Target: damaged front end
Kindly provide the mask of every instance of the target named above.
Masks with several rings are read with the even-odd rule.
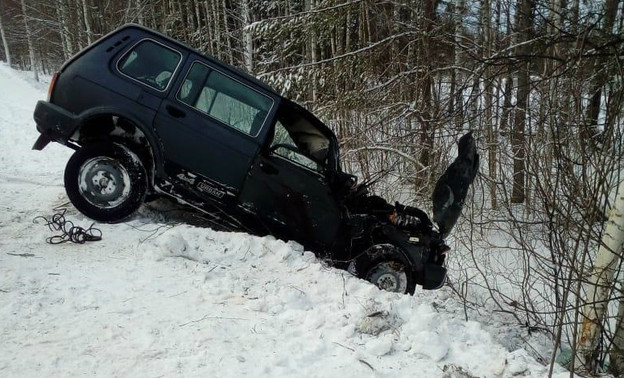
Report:
[[[479,160],[474,139],[469,132],[459,140],[459,155],[437,182],[432,197],[433,223],[425,212],[417,208],[403,205],[398,202],[392,205],[382,198],[369,193],[365,184],[355,185],[355,179],[352,175],[344,182],[352,188],[345,197],[348,211],[347,222],[349,228],[351,253],[347,269],[359,277],[368,280],[384,290],[413,294],[417,284],[428,290],[438,289],[444,284],[446,277],[445,258],[450,249],[444,240],[449,234],[459,217],[469,188],[475,177],[478,170]]]

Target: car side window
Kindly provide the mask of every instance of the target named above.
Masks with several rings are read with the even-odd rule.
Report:
[[[275,126],[275,134],[270,149],[272,153],[315,171],[321,171],[322,167],[320,164],[309,158],[299,151],[295,143],[286,129],[278,119]]]
[[[165,46],[150,40],[143,40],[137,44],[127,53],[120,59],[117,66],[119,71],[124,74],[153,88],[161,91],[166,89],[183,56],[178,52]]]
[[[266,96],[218,71],[214,70],[203,64],[194,62],[177,96],[178,100],[240,131],[252,136],[256,136],[263,124],[273,104],[273,100]]]

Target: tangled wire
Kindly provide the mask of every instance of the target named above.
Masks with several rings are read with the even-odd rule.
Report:
[[[57,212],[53,215],[49,219],[43,216],[38,216],[33,219],[33,223],[37,223],[37,219],[43,219],[46,223],[45,225],[53,232],[59,232],[59,234],[47,238],[46,242],[50,244],[61,244],[67,242],[82,244],[93,241],[98,241],[102,239],[102,232],[97,228],[93,227],[94,223],[86,229],[75,225],[70,221],[65,219],[66,208],[53,210]]]

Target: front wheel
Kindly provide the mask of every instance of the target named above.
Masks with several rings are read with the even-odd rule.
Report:
[[[136,211],[144,200],[148,185],[146,171],[141,161],[137,155],[123,145],[110,143],[101,143],[82,147],[72,155],[66,166],[64,177],[65,188],[68,196],[73,205],[83,214],[95,220],[105,222],[117,222],[127,217]]]
[[[407,294],[413,294],[415,290],[416,282],[409,266],[404,263],[401,255],[397,248],[390,244],[379,244],[371,247],[362,254],[355,262],[354,270],[357,276],[366,280],[374,284],[382,290]]]

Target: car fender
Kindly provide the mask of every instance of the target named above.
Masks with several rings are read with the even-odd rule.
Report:
[[[409,235],[388,224],[384,224],[381,229],[383,234],[391,244],[395,245],[411,268],[415,272],[422,272],[424,269],[424,264],[426,257],[422,246],[416,245],[409,242]]]
[[[107,107],[99,107],[91,108],[79,114],[76,121],[76,126],[72,134],[73,135],[91,119],[101,116],[115,116],[126,119],[129,121],[145,135],[153,154],[155,169],[158,172],[162,171],[158,168],[163,166],[163,159],[162,148],[152,128],[152,123],[155,116],[155,112],[146,117],[142,117],[129,110],[117,107],[105,106]]]
[[[414,244],[410,242],[409,235],[389,225],[383,225],[382,230],[383,234],[387,237],[390,242],[394,244],[403,255],[412,268],[412,271],[416,278],[416,283],[421,286],[426,290],[434,290],[440,288],[446,280],[446,267],[439,264],[428,262],[428,255],[429,251],[425,251],[426,246],[419,244]]]

